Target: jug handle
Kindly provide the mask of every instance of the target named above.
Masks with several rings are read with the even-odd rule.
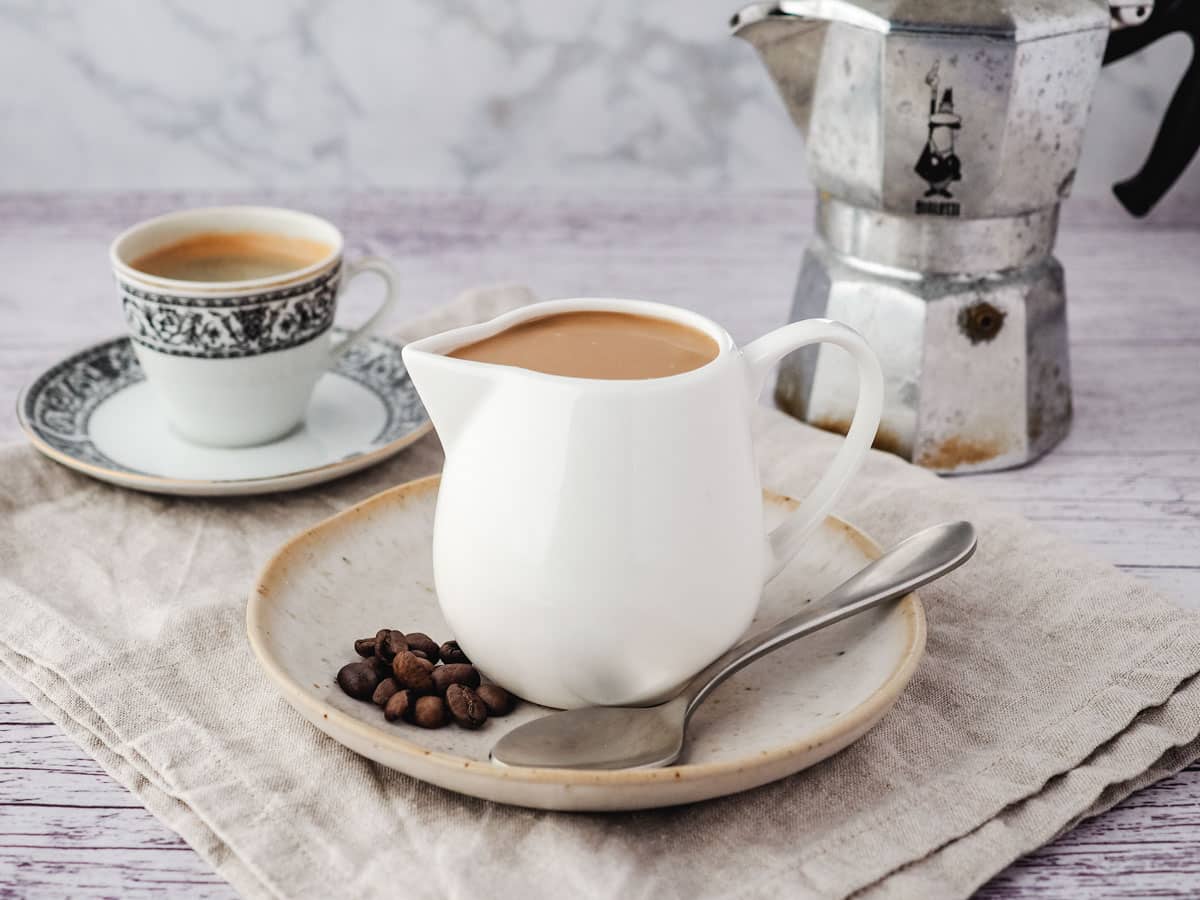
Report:
[[[857,366],[858,382],[858,399],[851,425],[842,444],[828,469],[795,511],[766,536],[770,553],[765,580],[773,578],[800,549],[805,539],[824,518],[859,468],[875,437],[881,417],[884,385],[882,371],[878,359],[863,336],[847,325],[827,319],[810,319],[787,325],[759,338],[741,349],[748,368],[752,395],[757,399],[770,372],[783,357],[802,347],[817,343],[830,343],[848,352]]]

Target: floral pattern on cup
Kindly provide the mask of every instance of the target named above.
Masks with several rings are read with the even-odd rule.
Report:
[[[175,296],[152,293],[119,281],[124,315],[132,337],[140,344],[169,355],[203,358],[228,358],[252,356],[300,345],[322,334],[332,326],[341,271],[340,265],[311,280],[288,288],[244,297],[222,298]]]

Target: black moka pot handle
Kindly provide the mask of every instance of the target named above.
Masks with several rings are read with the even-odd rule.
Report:
[[[1156,0],[1151,13],[1144,23],[1116,29],[1110,34],[1104,57],[1104,65],[1119,60],[1172,33],[1183,32],[1192,39],[1192,60],[1170,102],[1148,158],[1138,173],[1114,186],[1114,193],[1125,208],[1132,214],[1139,217],[1146,215],[1172,186],[1186,168],[1200,147],[1200,0]]]

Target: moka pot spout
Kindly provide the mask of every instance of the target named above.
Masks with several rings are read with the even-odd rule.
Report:
[[[756,49],[783,99],[790,116],[807,139],[822,51],[829,24],[836,22],[885,33],[889,30],[888,20],[845,0],[779,0],[779,2],[754,3],[743,8],[732,17],[730,25],[733,34],[749,43]]]

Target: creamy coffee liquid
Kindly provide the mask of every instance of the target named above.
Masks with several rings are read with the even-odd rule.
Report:
[[[247,231],[200,233],[155,250],[130,262],[131,267],[149,275],[183,281],[212,282],[238,281],[278,276],[308,267],[328,257],[333,249],[330,245],[309,239]]]
[[[668,320],[616,312],[584,311],[551,315],[520,324],[493,336],[457,349],[449,354],[453,358],[519,367],[549,374],[592,379],[646,379],[670,376],[696,369],[715,359],[719,352],[718,344],[705,333]]]

